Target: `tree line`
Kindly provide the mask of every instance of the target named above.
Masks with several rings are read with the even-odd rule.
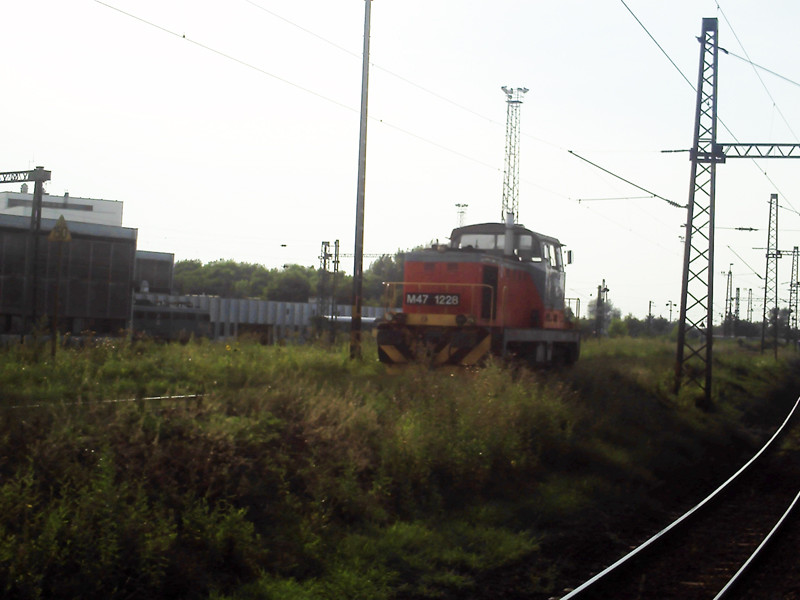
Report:
[[[648,337],[665,336],[677,338],[678,320],[669,320],[661,316],[649,316],[639,319],[630,314],[623,317],[621,310],[607,300],[601,304],[601,314],[598,319],[596,300],[591,300],[587,308],[587,316],[577,319],[578,326],[585,336],[630,337]],[[776,338],[780,343],[800,339],[800,331],[793,327],[790,319],[791,313],[790,309],[783,308],[779,310],[773,310],[764,323],[761,319],[752,321],[736,318],[732,313],[724,316],[722,322],[714,325],[713,332],[714,336],[758,339],[764,337],[769,346]],[[699,332],[690,333],[688,335],[699,335]]]
[[[295,264],[286,265],[282,268],[267,269],[264,265],[221,259],[203,264],[200,260],[184,260],[175,262],[173,278],[173,288],[175,293],[183,295],[203,294],[234,298],[254,298],[290,302],[308,302],[310,298],[335,298],[337,304],[349,304],[352,299],[353,277],[340,272],[335,275],[331,272]],[[377,305],[381,303],[384,281],[401,281],[403,268],[403,253],[398,252],[393,255],[384,255],[378,258],[365,269],[363,277],[363,300],[365,304]]]

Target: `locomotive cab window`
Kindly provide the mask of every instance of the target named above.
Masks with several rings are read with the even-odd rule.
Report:
[[[460,238],[459,247],[462,248],[473,248],[483,250],[493,250],[502,247],[503,239],[502,241],[503,236],[498,236],[494,234],[477,233],[475,234],[465,234]],[[498,237],[501,239],[498,241]]]
[[[561,248],[551,243],[542,243],[542,251],[544,260],[550,264],[551,268],[561,271],[563,269],[562,264]]]
[[[532,236],[528,235],[519,235],[517,241],[517,254],[523,261],[541,261],[541,254],[538,245],[534,244]]]
[[[474,248],[477,250],[493,250],[496,248],[495,239],[495,235],[491,233],[472,233],[461,236],[459,248]]]

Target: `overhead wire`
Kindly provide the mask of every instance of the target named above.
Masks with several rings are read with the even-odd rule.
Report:
[[[728,249],[744,264],[760,279],[763,280],[763,276],[753,269],[737,252],[732,249],[730,245],[727,245]]]
[[[370,66],[422,91],[459,109],[497,126],[504,127],[505,124],[491,117],[485,115],[447,97],[406,77],[373,62],[370,62]],[[248,4],[276,18],[353,57],[360,60],[362,55],[344,47],[267,8],[252,0],[243,0]],[[564,148],[553,142],[522,132],[522,136],[537,140],[541,143],[565,150]]]
[[[682,208],[688,208],[684,205],[681,205],[675,202],[648,190],[597,164],[576,153],[572,150],[568,150],[569,154],[570,154],[601,170],[606,173],[613,176],[634,187],[649,194],[653,197],[662,200],[675,207]]]
[[[747,58],[746,61],[753,67],[753,71],[767,94],[784,123],[797,141],[797,136],[785,117],[759,72],[755,64],[750,59],[749,55],[743,45],[732,25],[728,19],[725,13],[720,6],[718,0],[715,3],[719,12],[730,29],[732,34]],[[725,49],[721,49],[723,52],[728,53]]]
[[[620,0],[623,5],[628,11],[662,53],[673,66],[692,89],[696,91],[695,87],[674,61],[659,43],[642,22],[626,3],[625,0]]]
[[[100,0],[94,0],[95,2],[163,32],[183,40],[226,59],[230,60],[248,68],[270,77],[290,86],[352,112],[358,113],[359,109],[345,104],[325,95],[281,77],[251,63],[235,57],[208,45],[181,34]],[[494,170],[501,170],[496,165],[492,165],[410,131],[378,117],[370,116],[370,120],[379,122],[383,125],[440,149],[482,165]],[[323,38],[316,36],[342,50],[349,53],[349,51]],[[312,32],[295,24],[296,26],[312,35],[317,35]],[[272,11],[266,11],[273,15]]]
[[[652,235],[646,235],[640,229],[635,229],[616,220],[609,217],[601,212],[595,210],[586,204],[580,205],[586,210],[590,211],[598,217],[629,233],[634,236],[643,240],[649,244],[676,255],[675,249],[671,249],[656,241]]]
[[[334,99],[324,95],[279,76],[253,64],[238,58],[198,41],[188,38],[185,34],[181,34],[143,18],[100,0],[93,0],[97,3],[135,20],[208,51],[228,60],[235,62],[247,68],[251,69],[304,92],[312,95],[343,108],[351,111],[358,112],[358,110]]]
[[[112,5],[102,0],[93,0],[97,3],[165,33],[188,42],[196,46],[288,85],[352,112],[359,112],[356,108],[347,105],[332,98],[279,76],[251,63],[238,58],[204,43],[193,39]],[[379,122],[383,125],[435,147],[499,172],[498,167],[437,142],[380,118],[371,115],[370,119]],[[376,68],[424,92],[498,126],[504,126],[499,122],[414,82],[392,71],[371,63]],[[555,143],[524,133],[522,135],[563,150],[618,179],[649,194],[648,197],[657,198],[677,207],[685,207],[646,189],[631,181]],[[360,58],[360,55],[270,10],[251,0],[244,0],[249,4],[347,54]],[[628,10],[691,87],[691,82],[683,74],[674,62],[627,5],[621,0]],[[563,199],[570,199],[566,195],[546,188],[534,182],[523,180],[547,192]]]
[[[667,52],[656,39],[651,32],[627,4],[624,0],[620,0],[621,3],[656,46],[680,75],[683,80],[689,85],[696,94],[698,89],[689,79],[686,75]],[[751,158],[751,160],[761,173],[778,192],[782,196],[786,199],[786,196],[768,174],[761,166],[756,159]],[[740,143],[738,138],[734,134],[722,118],[717,115],[717,120],[736,142]],[[740,46],[742,45],[727,18],[716,0],[715,1],[717,7]]]
[[[253,0],[243,0],[248,4],[300,30],[333,47],[359,60],[362,58],[360,54],[330,40],[273,11],[266,8]],[[400,80],[456,107],[497,125],[503,124],[477,112],[407,78],[370,61],[370,66],[388,74]]]
[[[795,81],[768,68],[756,63],[749,59],[738,55],[721,47],[719,49],[729,56],[731,56],[749,64],[754,67],[781,79],[793,85],[800,87],[800,82]]]
[[[633,12],[624,0],[620,0],[623,5],[673,66],[696,93],[696,88],[686,76],[640,20]],[[787,210],[800,214],[794,209],[786,196],[768,174],[755,159],[751,159],[752,161],[769,182],[780,194],[784,198],[791,208],[781,207]],[[737,42],[744,50],[743,45],[734,31],[732,26],[716,0],[715,1],[716,5],[732,32]],[[763,80],[756,71],[759,80],[781,116],[786,122],[785,118],[776,103]],[[718,121],[729,134],[739,143],[738,139],[727,125],[721,118],[717,117]],[[729,249],[761,279],[764,279],[732,249],[728,246]],[[789,130],[797,137],[792,128],[786,123]],[[749,55],[747,60],[753,64],[755,72],[755,64],[749,61]],[[727,54],[731,54],[727,51],[723,50]]]
[[[749,59],[749,55],[728,18],[717,0],[715,0],[715,5],[725,21],[738,44],[753,67],[753,71],[770,99],[773,103],[773,107],[777,110],[787,127],[797,141],[797,135],[791,127],[781,111],[755,66]],[[792,205],[786,196],[768,174],[760,165],[756,159],[751,159],[765,177],[780,194],[792,208],[793,213],[800,214]],[[727,126],[724,128],[738,141]]]
[[[95,2],[149,26],[253,70],[352,112],[359,112],[356,108],[347,105],[332,98],[286,79],[244,60],[240,59],[194,39],[112,5],[102,0],[94,0]],[[371,116],[370,119],[379,122],[383,125],[433,146],[496,171],[501,171],[498,167],[415,133],[378,117]],[[433,96],[498,126],[503,126],[503,124],[480,113],[453,101],[392,71],[371,63],[371,65]],[[249,4],[271,15],[335,48],[360,59],[360,55],[250,0],[244,0]],[[536,183],[524,179],[522,180],[562,199],[570,199],[565,195],[544,187]],[[563,150],[568,151],[557,144],[526,134],[522,135]],[[610,171],[602,169],[608,173],[640,189],[641,187]],[[653,197],[664,198],[648,191]]]
[[[449,98],[415,82],[393,71],[371,62],[371,66],[416,88],[428,94],[495,125],[503,128],[504,124],[490,117],[484,115]],[[361,55],[346,48],[262,6],[253,0],[243,0],[247,3],[310,35],[323,42],[360,60]],[[523,132],[523,136],[565,151],[569,151],[558,144]],[[424,139],[404,129],[388,124],[394,128],[413,137]],[[549,193],[566,198],[565,196],[534,183],[538,187]],[[450,151],[486,166],[491,166],[472,158],[455,151],[448,149]],[[625,181],[621,176],[615,176]]]
[[[655,197],[653,194],[645,196],[638,196],[616,197],[589,198],[578,198],[576,199],[578,203],[585,202],[613,201],[625,200],[650,199]]]

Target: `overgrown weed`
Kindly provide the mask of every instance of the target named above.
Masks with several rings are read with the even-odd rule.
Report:
[[[572,369],[549,372],[518,370],[497,362],[464,372],[433,371],[416,364],[398,375],[386,375],[376,360],[350,361],[346,348],[264,346],[256,343],[161,345],[150,342],[108,342],[60,352],[55,364],[13,348],[0,354],[0,442],[5,450],[0,458],[0,590],[24,599],[46,596],[61,582],[69,589],[86,588],[82,597],[369,598],[458,596],[477,584],[483,571],[516,564],[528,556],[537,565],[530,581],[553,581],[553,566],[543,562],[540,540],[566,535],[574,523],[601,523],[601,531],[644,504],[653,509],[651,494],[664,491],[676,470],[712,467],[730,459],[731,439],[741,419],[765,423],[780,410],[783,395],[760,401],[780,380],[798,379],[785,366],[721,344],[714,366],[717,373],[716,411],[707,414],[672,394],[670,382],[674,359],[669,342],[620,339],[586,344],[580,361]],[[151,396],[203,392],[203,398],[177,401],[143,400]],[[134,403],[104,404],[101,400],[135,397]],[[749,442],[739,435],[735,452],[746,452]]]

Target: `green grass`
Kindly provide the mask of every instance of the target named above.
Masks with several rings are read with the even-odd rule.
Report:
[[[346,348],[260,346],[256,343],[163,345],[115,340],[80,349],[60,351],[55,363],[23,346],[0,352],[0,589],[7,597],[36,598],[67,594],[87,598],[458,598],[481,588],[484,578],[529,564],[520,594],[553,594],[560,572],[570,569],[568,548],[579,543],[578,531],[588,526],[611,551],[624,544],[612,534],[635,514],[655,518],[669,503],[695,491],[692,485],[672,486],[676,478],[726,476],[725,466],[753,448],[744,426],[771,424],[786,407],[799,382],[787,356],[778,362],[739,346],[720,344],[715,355],[715,407],[710,413],[671,393],[675,346],[668,341],[620,339],[586,343],[580,361],[570,370],[528,372],[497,363],[453,373],[415,367],[389,375],[376,360],[350,361]],[[204,393],[192,401],[143,400],[155,395]],[[103,400],[135,397],[135,402],[107,404]]]

